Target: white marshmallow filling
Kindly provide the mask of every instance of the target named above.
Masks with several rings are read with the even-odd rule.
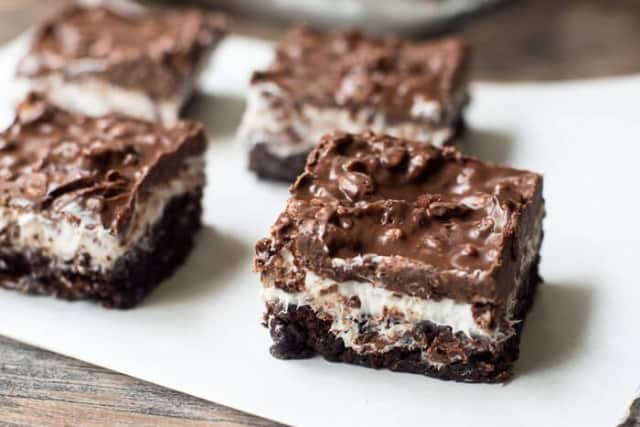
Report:
[[[54,73],[39,77],[18,79],[16,84],[20,89],[20,95],[33,91],[46,93],[48,98],[54,103],[69,110],[93,116],[100,116],[112,113],[118,113],[150,121],[156,121],[167,125],[171,125],[177,122],[181,108],[191,93],[191,89],[186,87],[173,97],[158,100],[154,99],[142,91],[121,87],[97,77],[86,77],[76,80],[66,80],[62,73]]]
[[[281,158],[307,151],[315,145],[325,134],[338,130],[353,133],[358,133],[368,130],[393,136],[430,143],[437,146],[442,146],[454,136],[457,116],[448,118],[440,103],[434,100],[415,99],[409,116],[403,121],[390,121],[385,113],[370,107],[364,107],[355,112],[334,107],[321,108],[309,103],[304,104],[297,109],[287,103],[287,96],[275,83],[261,83],[251,86],[247,100],[247,108],[238,133],[238,139],[251,146],[260,143],[265,143],[271,153]],[[461,110],[466,100],[466,92],[461,92],[456,97],[456,110]]]
[[[158,122],[168,126],[176,123],[180,117],[180,112],[194,91],[195,85],[215,51],[216,44],[208,49],[195,67],[191,76],[186,78],[174,94],[157,100],[141,89],[138,90],[122,86],[89,73],[105,71],[105,64],[100,61],[88,59],[80,59],[72,62],[62,71],[49,73],[39,76],[16,78],[15,84],[17,88],[15,102],[21,102],[25,95],[32,91],[45,93],[52,102],[69,110],[95,117],[116,113],[145,120]]]

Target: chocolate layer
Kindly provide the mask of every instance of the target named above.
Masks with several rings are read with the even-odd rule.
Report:
[[[185,159],[202,154],[207,146],[203,125],[184,121],[171,128],[165,128],[156,124],[114,115],[96,118],[70,113],[51,104],[41,95],[31,94],[19,107],[15,121],[0,137],[0,207],[40,213],[52,219],[61,218],[81,222],[89,218],[115,233],[124,233],[132,218],[138,194],[174,177]]]
[[[411,116],[415,100],[434,101],[442,106],[442,116],[458,115],[458,89],[466,87],[470,58],[468,46],[460,39],[454,38],[425,42],[412,42],[393,37],[372,37],[357,31],[319,32],[306,27],[298,27],[290,32],[278,47],[275,60],[269,70],[255,73],[252,80],[253,85],[266,82],[273,83],[288,94],[292,103],[311,103],[318,106],[354,109],[370,106],[386,112],[389,117],[404,120]]]
[[[97,76],[116,85],[144,92],[156,99],[169,98],[177,95],[191,77],[209,49],[217,43],[226,29],[223,16],[193,9],[173,10],[116,10],[105,7],[72,6],[45,23],[35,36],[31,51],[19,66],[18,74],[23,77],[38,77],[53,73],[63,73],[66,80],[79,80],[89,76]]]
[[[272,229],[272,237],[258,243],[257,270],[272,272],[287,261],[282,258],[282,248],[292,253],[297,266],[336,281],[358,280],[373,281],[390,290],[417,297],[437,299],[447,297],[459,301],[503,305],[512,291],[524,256],[534,256],[539,247],[530,247],[534,233],[540,234],[540,222],[543,214],[542,177],[537,174],[485,163],[473,158],[463,156],[454,148],[441,149],[415,142],[367,133],[360,135],[337,133],[325,138],[309,157],[305,171],[292,187],[287,207]],[[301,288],[304,277],[294,276],[280,286],[284,289]]]

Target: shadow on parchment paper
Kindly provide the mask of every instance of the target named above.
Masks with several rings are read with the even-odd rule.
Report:
[[[499,130],[489,129],[482,129],[468,128],[462,140],[459,144],[460,150],[465,154],[477,157],[484,161],[502,164],[509,164],[513,143],[513,138],[508,134]]]
[[[233,237],[209,226],[205,225],[197,234],[194,248],[187,260],[170,279],[162,283],[143,304],[147,305],[168,304],[180,303],[198,298],[216,291],[217,286],[222,286],[227,282],[225,278],[238,268],[251,268],[240,264],[244,262],[251,256],[253,248]]]
[[[227,138],[235,136],[238,127],[242,118],[245,108],[245,102],[242,98],[223,95],[210,95],[202,93],[196,93],[183,109],[182,116],[185,118],[198,121],[204,123],[211,143],[215,143],[223,138]]]
[[[533,374],[541,370],[559,367],[571,361],[574,356],[580,352],[590,324],[595,292],[594,288],[584,285],[565,283],[543,283],[539,288],[533,308],[526,321],[523,333],[520,351],[521,356],[515,367],[515,376]]]

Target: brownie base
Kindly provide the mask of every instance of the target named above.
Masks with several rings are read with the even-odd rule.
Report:
[[[110,272],[81,274],[71,269],[65,270],[51,268],[52,262],[46,255],[36,253],[28,255],[0,253],[0,287],[19,291],[27,294],[48,295],[67,300],[93,300],[105,307],[123,309],[133,307],[149,294],[159,283],[170,276],[186,259],[193,246],[195,233],[201,226],[201,209],[202,189],[176,197],[169,202],[165,208],[162,218],[153,226],[142,244],[138,244],[119,259]]]
[[[270,144],[267,142],[261,142],[254,145],[249,154],[249,169],[255,172],[260,179],[293,183],[299,175],[303,172],[308,155],[312,149],[307,150],[286,156],[279,156],[272,153],[269,149]],[[456,122],[454,135],[444,145],[454,144],[459,139],[463,137],[466,130],[466,126],[465,121],[461,119]]]
[[[512,375],[512,369],[519,356],[519,347],[524,321],[534,301],[536,290],[541,280],[538,273],[539,257],[532,265],[519,292],[513,318],[519,321],[516,325],[516,334],[500,345],[479,344],[476,340],[471,340],[463,334],[452,334],[450,327],[439,327],[427,322],[420,323],[414,333],[420,336],[425,346],[419,349],[398,347],[386,352],[361,354],[345,346],[343,340],[330,332],[331,321],[320,319],[309,306],[289,306],[285,311],[279,305],[268,305],[264,325],[269,327],[274,344],[271,348],[271,353],[274,357],[284,359],[294,359],[307,358],[319,354],[329,361],[354,364],[366,367],[419,374],[446,380],[477,383],[497,383],[507,381]],[[425,351],[432,355],[440,355],[445,359],[451,356],[458,356],[456,361],[449,363],[445,362],[437,366],[423,360],[422,355]]]
[[[255,172],[259,178],[267,180],[286,182],[293,182],[304,169],[308,155],[311,150],[307,150],[288,156],[278,156],[269,151],[269,143],[259,143],[254,145],[249,154],[249,169]]]

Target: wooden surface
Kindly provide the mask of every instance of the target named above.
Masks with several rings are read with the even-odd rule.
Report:
[[[637,42],[640,38],[640,0],[512,0],[482,14],[466,24],[460,30],[476,47],[474,78],[481,80],[504,81],[542,81],[615,76],[640,72],[640,50]]]
[[[553,80],[617,75],[640,71],[640,50],[637,46],[640,35],[640,0],[514,0],[509,3],[474,18],[459,28],[477,47],[475,78],[483,80]],[[266,426],[274,423],[122,375],[0,337],[0,425],[132,425],[140,426],[149,425],[192,426],[201,425],[244,426]],[[68,0],[0,0],[0,43],[10,39],[60,6]],[[284,27],[250,23],[238,18],[233,27],[240,32],[278,39]]]
[[[122,375],[0,337],[0,426],[103,426],[107,425],[138,426],[208,426],[212,425],[225,427],[250,426],[275,426],[276,424],[218,405]]]
[[[542,81],[611,76],[640,72],[640,51],[637,40],[640,40],[640,0],[506,0],[504,3],[455,24],[449,32],[463,34],[475,47],[474,79],[486,81]],[[269,26],[238,20],[236,30],[277,40],[287,30],[287,23]],[[225,3],[219,0],[193,0],[202,3],[213,4]]]

